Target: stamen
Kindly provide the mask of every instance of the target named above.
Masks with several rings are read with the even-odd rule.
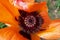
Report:
[[[35,17],[31,16],[27,16],[24,21],[24,23],[25,23],[27,27],[32,27],[36,24],[36,20]]]

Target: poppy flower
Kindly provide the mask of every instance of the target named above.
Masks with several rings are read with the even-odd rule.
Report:
[[[53,25],[57,22],[54,21],[53,23],[52,20],[49,18],[49,16],[48,16],[48,8],[45,1],[44,2],[40,2],[40,3],[34,2],[34,0],[31,1],[23,0],[23,1],[22,0],[13,0],[12,2],[11,0],[6,0],[4,1],[4,0],[0,0],[0,22],[2,22],[5,23],[7,25],[7,27],[0,29],[0,34],[1,36],[0,36],[0,40],[10,40],[11,39],[11,40],[39,40],[44,38],[45,39],[49,38],[49,39],[53,37],[53,38],[58,38],[59,36],[57,35],[57,37],[53,35],[52,36],[49,36],[49,35],[51,35],[51,33],[53,32],[54,33],[56,32],[55,29],[57,28]],[[58,35],[59,31],[57,32]],[[49,32],[52,32],[49,34]],[[11,4],[13,4],[12,6]],[[59,21],[57,20],[58,21],[57,24]],[[48,34],[48,36],[46,36]],[[21,4],[22,3],[22,4]],[[55,22],[55,23],[54,23]],[[59,26],[59,25],[58,25]],[[53,27],[52,27],[53,26]],[[55,27],[55,28],[54,28]],[[13,37],[12,37],[13,36]]]

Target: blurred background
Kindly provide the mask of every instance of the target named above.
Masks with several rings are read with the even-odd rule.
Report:
[[[48,13],[49,11],[49,14],[50,18],[53,19],[59,19],[60,17],[60,0],[45,0],[47,1],[47,5],[49,9]]]
[[[47,3],[49,15],[51,19],[59,19],[60,17],[60,0],[36,0],[37,2],[42,1],[46,1]]]

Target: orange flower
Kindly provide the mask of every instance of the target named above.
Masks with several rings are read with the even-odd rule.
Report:
[[[9,25],[7,25],[8,27],[7,28],[4,28],[0,30],[0,34],[1,36],[0,36],[0,40],[4,40],[5,39],[5,40],[10,40],[10,37],[12,40],[28,40],[26,39],[27,38],[31,40],[32,39],[32,40],[40,40],[40,37],[45,38],[45,39],[49,38],[49,39],[53,37],[53,38],[57,38],[60,37],[57,35],[57,37],[53,35],[52,36],[49,36],[49,35],[51,35],[51,33],[53,32],[53,33],[56,33],[56,31],[55,31],[56,27],[54,26],[55,23],[57,23],[57,26],[59,23],[58,23],[54,21],[52,22],[52,20],[49,18],[49,16],[48,16],[48,8],[46,4],[46,2],[41,2],[41,3],[34,2],[34,0],[31,1],[31,2],[24,0],[23,1],[20,1],[20,0],[15,3],[14,1],[13,2],[10,2],[11,0],[5,0],[5,1],[4,0],[0,0],[0,22],[6,23],[5,24],[9,24]],[[21,7],[21,2],[23,3]],[[11,5],[11,3],[14,4],[14,6],[13,5]],[[49,34],[49,32],[52,32]],[[60,22],[57,20],[58,22]],[[59,31],[57,33],[58,34]],[[48,36],[46,36],[48,34]],[[13,37],[11,37],[13,35]],[[20,4],[19,3],[20,2]],[[23,4],[25,4],[23,5]],[[9,30],[7,31],[7,30]],[[4,34],[4,33],[6,33]],[[13,34],[15,34],[13,35]],[[21,34],[19,35],[19,34]],[[14,36],[14,35],[16,35]],[[52,23],[51,23],[52,22]],[[55,22],[55,23],[54,22]],[[10,25],[10,26],[9,26]],[[55,27],[55,28],[54,27]],[[6,35],[5,34],[6,34]],[[11,34],[12,34],[12,35]],[[5,35],[5,36],[4,35]],[[27,36],[28,35],[28,36]],[[22,37],[23,36],[23,37]]]

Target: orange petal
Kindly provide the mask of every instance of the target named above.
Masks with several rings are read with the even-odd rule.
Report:
[[[0,0],[1,5],[4,5],[2,6],[6,8],[6,12],[7,11],[11,14],[13,15],[11,16],[18,17],[20,15],[17,8],[16,8],[12,5],[10,4],[9,0],[4,0],[6,1],[2,0],[3,1]]]
[[[44,31],[36,33],[37,36],[38,34],[38,36],[48,40],[54,40],[54,39],[58,40],[60,37],[60,19],[58,20],[53,20],[50,24],[48,29]]]
[[[7,10],[7,8],[2,3],[0,3],[0,22],[4,22],[4,23],[11,24],[11,25],[18,26],[18,22],[15,20],[15,17],[12,15],[12,13],[9,12],[9,10]],[[1,2],[1,1],[0,1]],[[12,9],[11,10],[12,10]]]
[[[20,34],[18,34],[20,33],[14,30],[15,29],[7,28],[2,28],[4,29],[0,29],[0,40],[28,40],[25,38]]]

